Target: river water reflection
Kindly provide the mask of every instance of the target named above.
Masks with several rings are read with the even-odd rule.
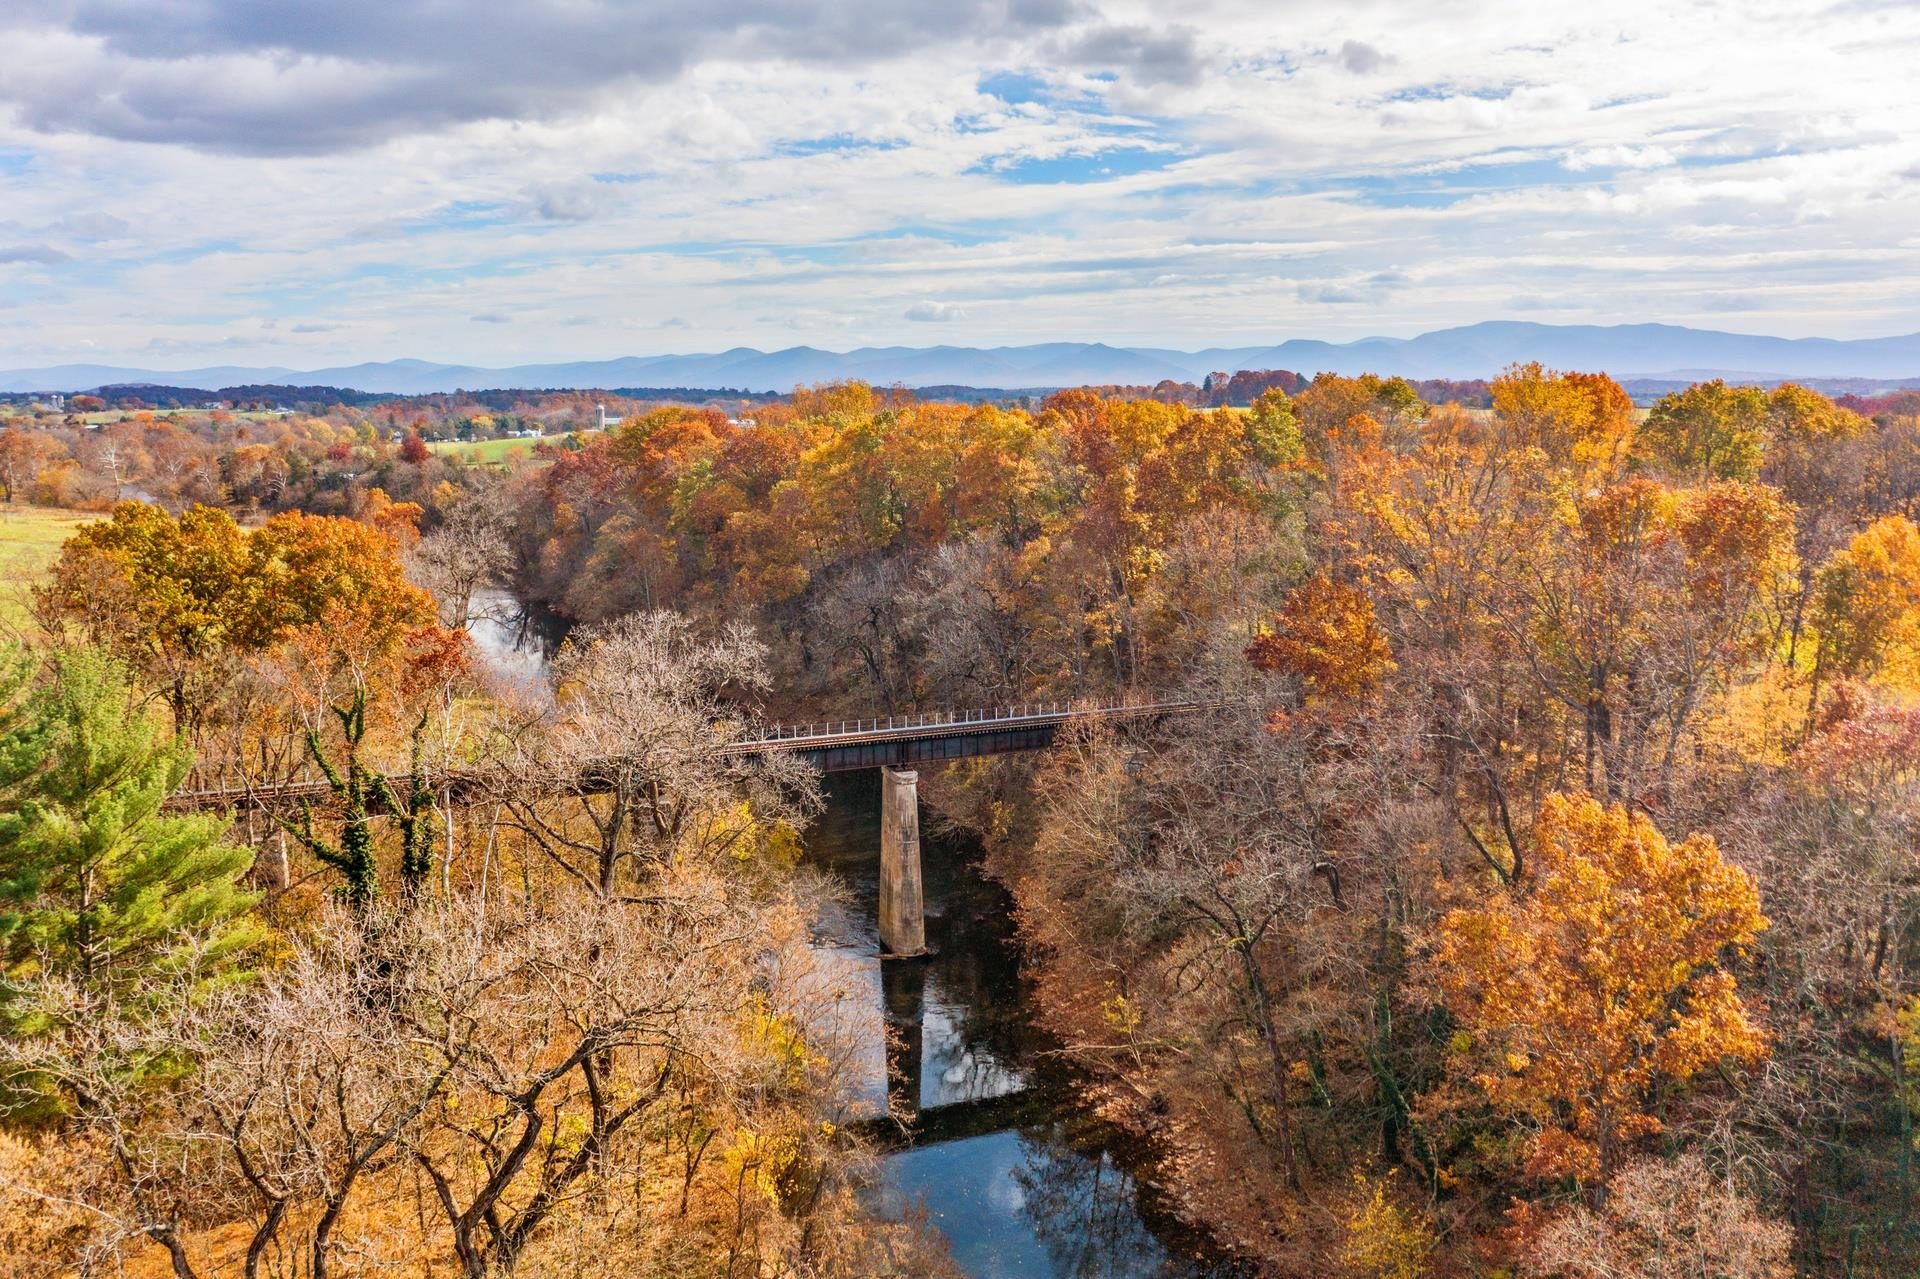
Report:
[[[1194,1235],[1157,1210],[1150,1191],[1127,1172],[1143,1153],[1080,1108],[1067,1073],[1034,1023],[1006,893],[977,870],[978,846],[962,836],[923,835],[929,960],[880,962],[876,925],[879,825],[877,776],[862,772],[828,777],[828,809],[807,836],[807,858],[848,885],[848,901],[824,914],[817,934],[902,1033],[896,1060],[887,1063],[879,1046],[869,1055],[869,1092],[878,1099],[889,1086],[917,1100],[920,1120],[915,1144],[885,1158],[878,1201],[894,1212],[919,1206],[947,1238],[962,1270],[981,1279],[1198,1279],[1229,1274]]]
[[[552,615],[536,612],[521,604],[510,592],[498,589],[478,589],[470,599],[468,632],[474,648],[492,672],[516,686],[544,685],[548,661],[565,632],[564,622]]]
[[[880,963],[877,930],[879,791],[877,772],[854,772],[826,778],[827,808],[806,836],[806,859],[845,885],[844,900],[822,911],[814,942],[837,970],[836,981],[884,1011],[899,1040],[892,1058],[876,1035],[863,1057],[863,1090],[877,1110],[891,1097],[920,1116],[913,1144],[884,1157],[874,1201],[886,1212],[921,1211],[945,1235],[963,1272],[980,1279],[1224,1279],[1233,1269],[1211,1258],[1202,1240],[1156,1209],[1153,1194],[1126,1170],[1141,1166],[1144,1152],[1087,1114],[1033,1019],[1006,893],[978,871],[978,844],[964,837],[928,833],[923,842],[929,959]],[[556,634],[528,621],[506,592],[484,592],[476,600],[472,636],[488,665],[518,684],[542,681]]]

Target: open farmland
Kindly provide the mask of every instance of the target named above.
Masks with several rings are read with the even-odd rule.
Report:
[[[447,457],[457,457],[470,463],[486,465],[501,465],[516,457],[532,457],[536,445],[543,443],[557,447],[570,438],[588,438],[599,435],[598,431],[578,432],[576,437],[550,436],[542,440],[510,438],[474,441],[445,441],[429,442],[428,447],[434,454]]]
[[[73,531],[96,517],[90,514],[22,505],[0,505],[0,627],[12,632],[30,622],[30,592],[58,557],[60,546]]]

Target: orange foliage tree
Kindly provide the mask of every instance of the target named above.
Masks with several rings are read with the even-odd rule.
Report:
[[[1537,880],[1529,894],[1501,896],[1484,907],[1452,910],[1442,921],[1430,968],[1444,1001],[1471,1040],[1481,1067],[1474,1077],[1489,1099],[1542,1125],[1530,1144],[1529,1171],[1542,1176],[1575,1176],[1587,1184],[1598,1205],[1625,1143],[1661,1130],[1646,1101],[1657,1080],[1685,1081],[1722,1060],[1753,1061],[1764,1055],[1765,1044],[1724,964],[1766,928],[1753,878],[1724,860],[1711,836],[1700,833],[1670,844],[1647,817],[1579,795],[1549,797],[1537,823]]]
[[[1290,592],[1273,618],[1271,630],[1255,637],[1247,649],[1248,658],[1258,669],[1295,674],[1310,693],[1335,697],[1360,697],[1376,689],[1381,679],[1395,668],[1388,642],[1379,626],[1372,601],[1367,593],[1318,573]]]
[[[1556,464],[1611,468],[1621,457],[1633,432],[1633,404],[1623,389],[1605,374],[1561,373],[1546,371],[1539,362],[1514,366],[1490,385],[1492,402],[1511,446],[1539,448]]]
[[[432,598],[406,582],[392,537],[353,520],[288,513],[250,532],[219,510],[196,505],[177,518],[156,506],[128,501],[117,506],[110,518],[81,528],[65,545],[51,581],[38,595],[41,615],[54,629],[70,626],[124,658],[165,693],[180,727],[189,729],[218,685],[229,657],[264,653],[305,628],[322,628],[343,653],[358,655],[391,651],[410,630],[434,620]]]
[[[1530,657],[1528,669],[1547,691],[1580,717],[1585,786],[1630,803],[1648,774],[1666,784],[1683,730],[1705,693],[1757,654],[1766,635],[1767,603],[1790,587],[1793,565],[1791,511],[1770,488],[1730,481],[1678,491],[1639,476],[1560,504],[1561,530],[1529,550],[1511,591],[1516,630]]]

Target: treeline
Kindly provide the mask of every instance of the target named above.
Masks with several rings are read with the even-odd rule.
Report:
[[[1079,388],[1109,399],[1145,399],[1194,407],[1250,407],[1265,391],[1278,390],[1292,396],[1315,379],[1290,370],[1243,370],[1232,373],[1214,371],[1200,385],[1167,379],[1152,385],[1091,385]],[[1407,381],[1421,398],[1433,404],[1456,402],[1469,407],[1486,407],[1490,402],[1489,384],[1483,379],[1467,380],[1427,379]],[[994,393],[975,388],[928,388],[923,398],[974,401],[989,399],[1005,404],[1017,395],[1028,403],[1045,397],[1050,392]]]
[[[177,414],[133,413],[94,426],[68,418],[42,422],[9,421],[0,426],[0,499],[83,510],[106,510],[125,498],[138,498],[178,511],[194,504],[220,506],[245,515],[297,510],[328,514],[358,514],[374,490],[444,508],[467,481],[462,461],[418,452],[404,457],[404,432],[385,431],[355,410],[338,408],[323,416],[304,414],[250,417],[221,410]]]
[[[1861,415],[1876,418],[1920,415],[1920,390],[1906,389],[1869,396],[1850,393],[1837,397],[1835,402],[1840,406]]]
[[[396,399],[394,395],[321,385],[245,384],[218,388],[213,390],[144,383],[103,385],[92,394],[112,407],[132,410],[194,408],[204,407],[209,401],[226,408],[243,410],[287,407],[309,412],[338,405],[361,406]]]
[[[1195,620],[1231,614],[1247,624],[1270,600],[1236,566],[1271,552],[1273,520],[1287,520],[1286,488],[1301,462],[1293,435],[1295,410],[1332,423],[1349,416],[1351,395],[1418,402],[1409,386],[1375,381],[1302,394],[1297,406],[1279,395],[1243,414],[1061,392],[1036,412],[889,399],[857,384],[805,392],[762,410],[750,428],[709,410],[658,409],[518,480],[519,589],[566,616],[586,622],[668,604],[713,617],[750,611],[772,634],[793,695],[876,711],[904,710],[957,698],[984,704],[1037,695],[1150,685],[1182,671],[1205,637]]]
[[[773,393],[685,388],[617,388],[608,390],[588,389],[462,391],[395,398],[374,416],[385,425],[410,427],[431,438],[489,438],[497,428],[506,424],[534,428],[545,434],[598,428],[600,408],[615,418],[640,413],[661,403],[714,407],[730,415],[750,411],[753,406],[783,398]]]

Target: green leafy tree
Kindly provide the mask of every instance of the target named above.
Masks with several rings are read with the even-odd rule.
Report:
[[[1278,386],[1267,390],[1255,399],[1245,420],[1245,441],[1250,452],[1262,464],[1268,466],[1289,465],[1299,460],[1304,452],[1299,428],[1291,399]]]
[[[150,978],[191,961],[209,980],[234,973],[261,934],[248,913],[256,897],[240,885],[252,855],[224,839],[225,818],[206,815],[162,815],[162,805],[184,776],[191,760],[181,740],[155,722],[122,664],[94,649],[56,652],[44,681],[29,685],[30,665],[16,653],[3,659],[8,708],[0,718],[0,955],[5,967],[4,993],[20,979],[42,974],[62,977],[112,1004],[135,1001]]]
[[[1718,478],[1752,481],[1758,474],[1766,448],[1769,425],[1769,402],[1766,392],[1756,387],[1731,387],[1718,378],[1666,395],[1653,407],[1637,436],[1643,451],[1652,460],[1683,473],[1705,472]]]

